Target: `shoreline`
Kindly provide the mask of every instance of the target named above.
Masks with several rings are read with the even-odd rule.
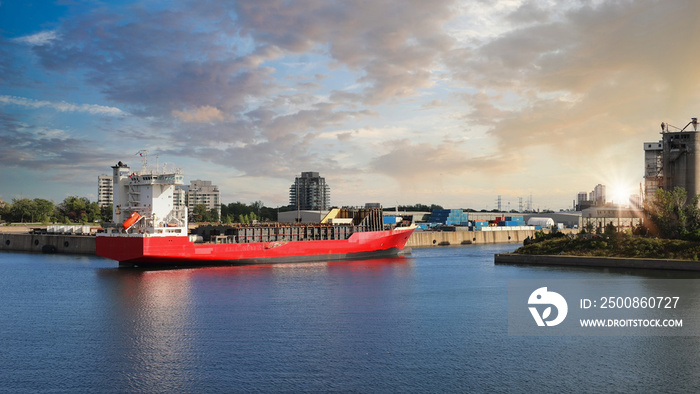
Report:
[[[0,250],[7,251],[79,254],[96,254],[95,235],[57,234],[32,234],[31,230],[36,227],[28,226],[0,226]],[[517,243],[521,244],[525,238],[534,236],[534,231],[526,230],[470,232],[466,231],[452,232],[414,232],[406,244],[406,248],[424,248],[454,246],[461,246],[485,244]]]
[[[503,253],[494,255],[494,265],[520,265],[543,266],[578,267],[613,268],[621,268],[644,269],[690,271],[700,271],[700,261],[688,260],[659,259],[645,258],[601,257],[575,256],[553,255],[530,255],[510,253]]]

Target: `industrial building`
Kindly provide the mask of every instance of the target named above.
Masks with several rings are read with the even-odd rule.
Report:
[[[644,211],[637,206],[633,205],[629,207],[614,206],[598,207],[591,207],[583,210],[581,216],[582,220],[581,227],[585,228],[589,223],[593,225],[593,227],[602,231],[607,224],[611,223],[618,228],[632,228],[642,223],[644,219],[645,215]]]
[[[289,207],[299,210],[304,210],[321,211],[330,209],[330,188],[326,183],[325,178],[321,177],[318,172],[302,172],[300,177],[296,177],[294,184],[291,185],[289,191],[290,200]]]
[[[664,123],[661,124],[661,141],[644,143],[645,158],[644,193],[646,199],[653,196],[657,188],[661,187],[666,190],[671,190],[677,187],[683,188],[687,191],[689,199],[700,193],[700,155],[696,154],[700,151],[700,138],[697,131],[698,123],[697,118],[693,118],[683,129]]]

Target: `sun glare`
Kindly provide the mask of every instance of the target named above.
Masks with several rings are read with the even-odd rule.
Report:
[[[624,185],[620,184],[615,184],[610,190],[610,199],[613,203],[617,204],[626,205],[630,203],[630,197],[632,193],[629,186]]]

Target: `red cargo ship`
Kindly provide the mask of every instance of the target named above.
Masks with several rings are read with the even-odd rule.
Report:
[[[144,170],[137,173],[121,162],[113,167],[113,225],[105,226],[105,232],[97,235],[97,255],[119,261],[120,266],[156,267],[161,266],[203,266],[237,264],[263,264],[362,259],[397,256],[411,251],[405,245],[416,226],[403,227],[384,225],[381,209],[334,209],[318,224],[276,224],[253,226],[211,226],[201,227],[188,234],[187,207],[177,207],[173,200],[174,186],[184,184],[181,171],[146,172],[144,160]]]

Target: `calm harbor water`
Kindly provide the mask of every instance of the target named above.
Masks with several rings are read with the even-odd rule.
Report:
[[[248,392],[252,391],[459,392],[629,392],[633,391],[696,392],[700,386],[700,337],[521,337],[508,335],[508,279],[610,279],[641,282],[650,278],[680,278],[688,275],[669,272],[494,266],[492,254],[514,250],[518,245],[485,245],[414,250],[412,257],[335,263],[231,267],[149,271],[117,269],[114,262],[96,257],[0,253],[0,392]]]

